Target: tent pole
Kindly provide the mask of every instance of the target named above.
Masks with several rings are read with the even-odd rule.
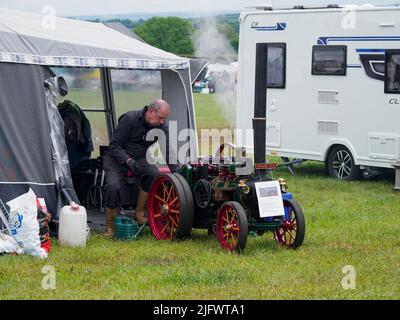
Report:
[[[111,140],[113,132],[114,132],[117,124],[116,119],[115,106],[113,93],[112,82],[111,72],[110,68],[100,68],[101,72],[101,83],[102,87],[103,97],[107,127],[109,140]]]

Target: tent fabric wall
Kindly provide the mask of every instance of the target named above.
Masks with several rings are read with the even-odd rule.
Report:
[[[56,200],[56,190],[52,159],[51,145],[49,133],[50,128],[47,115],[43,83],[51,73],[46,67],[40,66],[4,63],[0,63],[0,86],[1,90],[0,101],[0,193],[3,201],[7,201],[27,191],[31,186],[37,195],[46,199],[50,210],[55,208]]]
[[[196,129],[193,109],[191,85],[190,84],[190,74],[188,70],[180,72],[169,70],[163,70],[161,73],[162,83],[163,99],[167,101],[171,106],[171,113],[169,119],[177,121],[177,130],[178,138],[180,132],[185,129],[192,128],[191,133],[194,133]],[[197,157],[197,141],[195,135],[191,134],[190,137],[190,155],[193,159]],[[178,151],[186,142],[178,140]]]

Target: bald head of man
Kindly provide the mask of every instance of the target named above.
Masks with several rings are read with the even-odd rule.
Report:
[[[157,99],[149,105],[147,111],[145,115],[145,120],[148,125],[153,126],[159,126],[164,124],[170,113],[170,105],[166,101],[161,99]]]

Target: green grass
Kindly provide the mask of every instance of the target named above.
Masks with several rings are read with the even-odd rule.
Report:
[[[223,129],[228,128],[228,121],[224,115],[224,111],[222,107],[216,102],[216,95],[207,95],[195,93],[194,98],[197,130],[214,128],[217,129]]]
[[[306,236],[303,246],[294,252],[277,247],[270,232],[261,237],[249,237],[246,248],[240,255],[223,252],[219,247],[216,237],[210,236],[203,230],[195,230],[190,239],[180,242],[157,242],[147,229],[140,241],[118,242],[105,238],[100,234],[93,234],[85,249],[60,248],[55,239],[49,259],[42,261],[29,256],[0,256],[0,299],[319,299],[400,299],[400,222],[400,194],[393,191],[393,177],[364,181],[345,183],[325,177],[323,164],[316,162],[308,162],[296,168],[296,175],[292,177],[284,167],[274,172],[274,178],[284,177],[295,197],[304,209],[306,220]],[[343,290],[341,283],[343,277],[342,268],[347,265],[355,266],[356,273],[356,290]],[[44,275],[40,272],[45,265],[53,266],[56,271],[56,290],[43,290],[41,285]],[[220,116],[211,117],[210,114],[215,107],[208,97],[197,96],[199,100],[205,99],[196,109],[203,108],[196,119],[202,124]]]

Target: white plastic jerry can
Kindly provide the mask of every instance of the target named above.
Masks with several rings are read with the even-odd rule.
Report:
[[[69,206],[65,206],[61,209],[60,213],[59,226],[58,238],[60,246],[79,247],[86,247],[87,229],[87,213],[85,207],[79,205],[73,202]]]

